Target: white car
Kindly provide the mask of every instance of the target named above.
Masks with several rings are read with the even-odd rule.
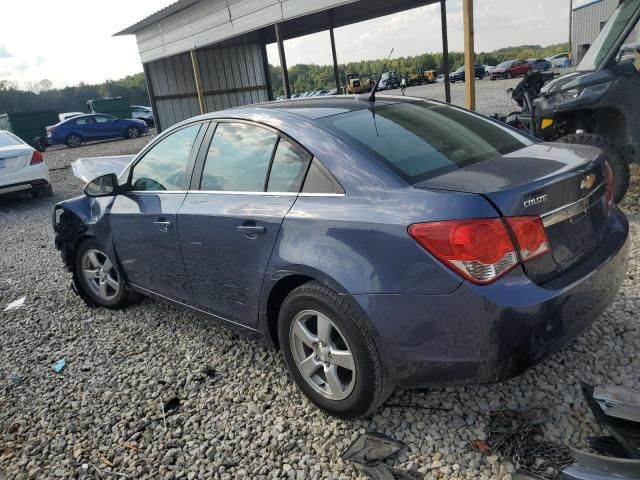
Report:
[[[28,145],[11,132],[0,130],[0,194],[23,191],[31,193],[34,198],[48,197],[53,194],[48,167],[43,157],[42,153]]]
[[[86,113],[80,112],[68,112],[64,113],[60,113],[58,116],[61,122],[66,120],[77,116],[83,115]]]

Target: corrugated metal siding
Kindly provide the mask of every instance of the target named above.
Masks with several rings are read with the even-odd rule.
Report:
[[[600,32],[602,26],[611,16],[619,4],[619,0],[599,0],[601,1],[574,10],[573,15],[572,40],[573,57],[577,64],[581,59],[584,52],[584,46],[592,44]],[[640,29],[637,28],[629,42],[640,41]]]
[[[316,0],[312,2],[307,0],[203,0],[136,32],[136,36],[139,52],[143,63],[209,45],[296,17],[355,2],[357,0]]]
[[[202,81],[202,86],[207,112],[215,111],[247,104],[269,101],[268,74],[265,70],[266,60],[262,43],[250,43],[238,45],[224,45],[196,50]],[[199,114],[199,108],[190,53],[183,53],[147,63],[146,69],[155,107],[155,114],[161,129],[165,129],[176,123]]]

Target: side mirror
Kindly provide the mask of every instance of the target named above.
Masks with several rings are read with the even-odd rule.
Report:
[[[118,178],[115,173],[111,173],[96,178],[86,185],[84,191],[85,195],[92,197],[105,197],[114,196],[120,193],[121,189],[118,183]]]

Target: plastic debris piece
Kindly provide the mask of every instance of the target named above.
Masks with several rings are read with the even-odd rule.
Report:
[[[367,432],[359,437],[343,452],[342,457],[344,460],[351,461],[357,464],[368,466],[376,466],[386,459],[394,455],[404,447],[403,444],[385,435],[375,432]]]
[[[62,358],[54,363],[52,366],[52,368],[56,373],[60,373],[66,366],[66,362],[64,358]]]
[[[12,310],[18,308],[24,304],[26,299],[26,295],[10,303],[5,307],[4,311],[7,311]]]

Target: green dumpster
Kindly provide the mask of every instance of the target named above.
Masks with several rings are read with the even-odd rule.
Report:
[[[33,147],[37,147],[35,139],[37,138],[46,139],[46,134],[45,127],[59,123],[58,111],[53,110],[47,110],[43,111],[24,112],[0,114],[0,130],[8,130],[16,135]]]
[[[105,98],[94,100],[90,100],[86,103],[91,113],[102,113],[112,115],[116,117],[124,119],[131,118],[131,111],[129,98],[125,97],[117,97],[113,98]]]

